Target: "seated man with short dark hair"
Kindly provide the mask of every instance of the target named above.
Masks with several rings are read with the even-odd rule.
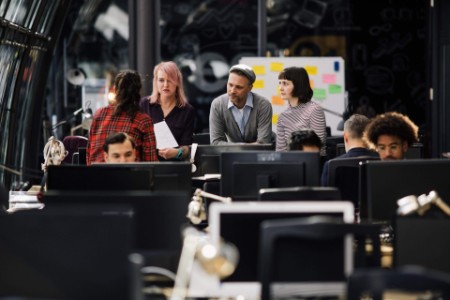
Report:
[[[135,142],[132,137],[125,133],[119,132],[120,133],[115,133],[107,137],[103,146],[104,154],[104,158],[106,163],[117,163],[136,162],[136,147]]]

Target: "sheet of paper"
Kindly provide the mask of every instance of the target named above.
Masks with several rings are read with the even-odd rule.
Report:
[[[178,145],[175,139],[166,122],[164,121],[154,124],[154,129],[157,147],[157,149],[171,148],[178,147]]]

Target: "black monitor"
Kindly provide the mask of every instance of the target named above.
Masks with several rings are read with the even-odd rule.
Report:
[[[361,215],[362,220],[366,217],[370,222],[390,222],[396,213],[397,207],[397,200],[409,195],[415,195],[428,194],[431,190],[435,190],[444,200],[450,199],[450,185],[448,181],[448,174],[450,174],[450,160],[446,159],[406,159],[397,161],[369,161],[361,165],[362,186],[361,203],[362,210]]]
[[[260,226],[263,221],[277,219],[287,219],[317,215],[323,215],[337,217],[347,223],[353,222],[354,218],[353,205],[349,202],[334,201],[292,202],[271,202],[241,202],[226,204],[215,202],[211,204],[209,216],[209,227],[212,243],[218,247],[222,240],[235,245],[239,252],[239,262],[233,274],[221,281],[213,282],[199,278],[193,278],[193,282],[205,285],[196,287],[204,291],[207,296],[222,297],[230,297],[237,295],[252,298],[259,298],[260,290],[257,266],[258,262],[258,251],[260,243]],[[201,276],[201,274],[193,274],[193,276]]]
[[[127,206],[103,206],[86,209],[70,207],[47,208],[40,210],[32,210],[20,211],[7,215],[0,215],[0,298],[15,299],[128,299],[130,293],[129,262],[128,257],[132,249],[132,225],[131,208]]]
[[[133,214],[135,222],[133,231],[136,243],[134,245],[134,249],[145,251],[156,257],[160,257],[163,266],[175,271],[178,257],[182,245],[181,240],[181,228],[189,222],[186,216],[188,205],[190,201],[191,193],[187,191],[157,191],[153,192],[147,191],[65,191],[55,190],[53,191],[48,191],[43,195],[44,209],[77,204],[86,206],[119,204],[126,205],[130,205],[133,209]]]
[[[450,227],[450,217],[442,215],[433,214],[422,216],[418,216],[396,217],[394,225],[394,266],[399,267],[411,265],[419,265],[429,269],[436,270],[450,274],[450,260],[447,258],[450,251],[450,239],[446,238]]]
[[[422,143],[413,143],[408,149],[408,150],[405,155],[405,158],[410,159],[420,159],[424,157],[424,148]],[[345,154],[346,152],[344,143],[339,143],[337,144],[336,145],[336,156],[339,156]]]
[[[327,200],[341,200],[341,194],[339,189],[335,187],[309,186],[304,186],[300,187],[274,188],[269,188],[259,189],[258,200],[263,201],[287,201],[310,200],[320,200],[318,201]]]
[[[305,186],[318,186],[320,173],[320,157],[318,152],[291,151],[287,152],[263,151],[243,151],[241,152],[224,152],[221,156],[221,195],[230,197],[234,200],[257,200],[260,189],[266,188]]]
[[[274,150],[274,144],[229,144],[227,145],[198,145],[196,150],[194,163],[196,167],[196,171],[191,175],[194,177],[203,176],[206,174],[220,174],[220,161],[222,152],[254,151],[270,151]]]
[[[191,190],[191,165],[187,162],[142,162],[138,163],[106,164],[96,164],[89,166],[77,166],[71,165],[49,166],[48,170],[47,185],[47,190],[148,190],[160,191],[167,190]]]
[[[165,161],[159,162],[145,162],[131,163],[109,164],[96,164],[95,166],[107,168],[121,168],[130,169],[134,171],[146,170],[150,169],[152,170],[153,178],[152,190],[157,191],[172,190],[191,191],[192,187],[191,173],[191,163],[184,161],[181,162]]]

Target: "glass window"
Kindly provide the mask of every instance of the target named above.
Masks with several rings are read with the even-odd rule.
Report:
[[[40,34],[48,35],[50,32],[51,27],[52,23],[54,20],[55,13],[59,2],[55,1],[48,1],[43,4],[47,7],[45,7],[44,12],[39,21],[39,23],[37,27],[37,32],[42,33]]]
[[[10,2],[9,0],[4,0],[0,1],[0,17],[4,17],[6,12],[6,10]]]
[[[11,0],[6,12],[5,19],[6,19],[18,25],[24,26],[27,15],[33,3],[33,0]]]
[[[40,4],[41,4],[41,0],[34,0],[30,9],[27,17],[25,21],[24,26],[28,28],[32,28],[34,21],[39,10]]]
[[[184,85],[189,102],[196,107],[197,115],[197,132],[208,128],[209,107],[213,99],[219,95],[226,92],[226,85],[229,67],[237,63],[242,56],[256,56],[258,43],[258,0],[220,1],[222,0],[202,0],[190,1],[166,0],[161,2],[161,50],[162,60],[173,60],[178,64],[185,80]]]

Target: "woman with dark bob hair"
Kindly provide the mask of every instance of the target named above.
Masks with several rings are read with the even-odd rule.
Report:
[[[276,151],[288,151],[288,142],[293,132],[302,128],[311,128],[319,137],[323,145],[325,145],[326,137],[326,127],[324,111],[318,103],[311,101],[313,95],[313,91],[310,85],[309,77],[305,69],[301,67],[290,67],[284,69],[279,75],[279,89],[282,98],[288,101],[289,107],[279,115],[277,125],[277,130]],[[325,156],[325,149],[323,146],[321,150],[321,155]]]

